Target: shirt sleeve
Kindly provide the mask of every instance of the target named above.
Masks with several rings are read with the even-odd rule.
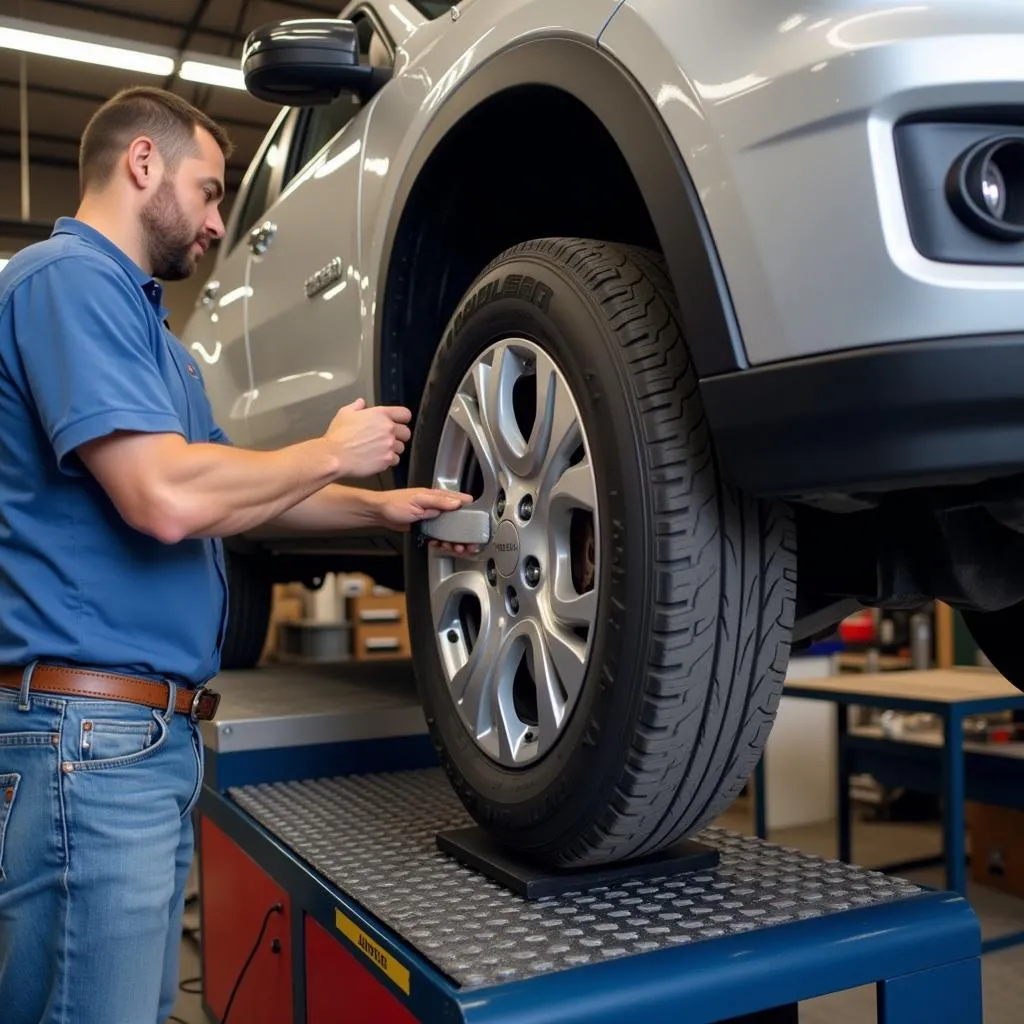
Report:
[[[218,424],[214,423],[211,429],[209,439],[210,443],[216,443],[231,446],[233,443],[230,438]]]
[[[151,345],[144,297],[115,263],[85,255],[58,259],[23,281],[12,298],[15,344],[29,391],[62,470],[74,473],[79,469],[69,457],[81,444],[118,431],[167,432],[187,434],[174,408]]]

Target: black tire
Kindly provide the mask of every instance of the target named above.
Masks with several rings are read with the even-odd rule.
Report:
[[[781,504],[756,502],[737,494],[721,477],[679,321],[676,301],[659,256],[607,243],[565,238],[534,240],[503,253],[473,283],[444,335],[425,386],[411,449],[411,484],[431,486],[440,430],[454,391],[473,360],[498,338],[514,335],[540,343],[560,368],[573,391],[590,444],[603,535],[596,632],[581,697],[557,744],[542,760],[524,769],[503,768],[485,755],[462,725],[447,688],[431,617],[425,549],[408,545],[406,578],[411,636],[424,712],[441,759],[459,797],[475,820],[507,847],[557,866],[584,866],[638,857],[666,848],[712,821],[738,796],[761,756],[782,692],[795,606],[795,536],[789,509]]]
[[[221,655],[221,670],[249,669],[256,666],[264,647],[268,631],[272,600],[272,582],[251,560],[230,550],[226,555],[229,597],[229,608],[226,632]]]
[[[1024,651],[1019,643],[1024,625],[1024,604],[1017,604],[996,612],[983,612],[966,610],[962,612],[965,624],[978,646],[999,673],[1024,693]]]

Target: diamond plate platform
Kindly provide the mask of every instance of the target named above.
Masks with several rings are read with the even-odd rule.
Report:
[[[833,861],[827,861],[714,827],[699,835],[700,841],[718,848],[722,858],[716,870],[674,878],[664,877],[533,901],[515,895],[438,851],[435,840],[436,831],[472,824],[440,768],[406,772],[258,785],[229,790],[227,795],[318,873],[359,903],[460,987],[468,990],[674,946],[692,943],[915,896],[923,889],[903,880]]]

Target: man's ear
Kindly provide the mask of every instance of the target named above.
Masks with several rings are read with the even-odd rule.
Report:
[[[148,136],[139,136],[130,143],[126,155],[128,175],[138,189],[148,189],[159,180],[159,175],[162,169],[162,162],[153,141]]]

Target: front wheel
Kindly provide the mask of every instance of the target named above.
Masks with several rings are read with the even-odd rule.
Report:
[[[579,239],[543,239],[517,246],[494,261],[474,283],[449,325],[425,386],[411,453],[411,484],[467,490],[492,517],[491,541],[477,557],[457,557],[408,546],[406,576],[410,628],[424,713],[453,786],[472,816],[502,843],[552,865],[583,866],[641,856],[665,848],[714,819],[738,795],[761,755],[782,691],[795,603],[795,543],[788,508],[739,496],[720,476],[669,280],[655,254]]]

